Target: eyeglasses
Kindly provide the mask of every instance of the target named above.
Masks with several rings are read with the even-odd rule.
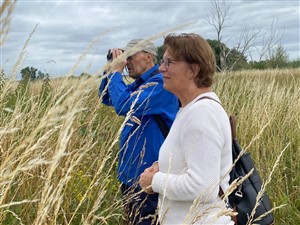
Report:
[[[170,68],[169,67],[169,64],[173,63],[177,61],[185,61],[183,60],[177,60],[169,58],[165,58],[167,59],[163,59],[160,61],[160,65],[164,64],[166,69]]]

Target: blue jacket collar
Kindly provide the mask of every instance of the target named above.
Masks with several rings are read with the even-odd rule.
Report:
[[[154,66],[150,69],[140,76],[140,78],[144,80],[145,81],[146,81],[151,77],[152,73],[158,70],[159,66],[160,65],[156,65]]]

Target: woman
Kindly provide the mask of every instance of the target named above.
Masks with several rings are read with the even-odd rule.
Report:
[[[140,186],[148,193],[159,193],[160,204],[159,209],[159,216],[161,224],[222,224],[230,225],[234,224],[230,217],[225,215],[228,210],[224,201],[219,195],[219,190],[226,191],[229,186],[229,172],[232,164],[231,145],[231,131],[228,117],[220,103],[218,96],[212,91],[213,77],[215,70],[215,59],[213,51],[207,42],[197,34],[169,34],[164,41],[164,53],[162,63],[159,69],[163,74],[164,88],[177,96],[181,103],[181,107],[167,137],[160,150],[159,160],[141,174],[140,179]]]

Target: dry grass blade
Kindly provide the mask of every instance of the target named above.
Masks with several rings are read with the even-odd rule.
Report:
[[[268,174],[268,178],[263,184],[260,191],[259,191],[257,196],[256,199],[256,203],[252,211],[248,221],[247,224],[248,225],[252,224],[254,222],[259,222],[259,220],[269,213],[270,213],[275,210],[274,209],[269,211],[264,214],[260,216],[254,220],[254,217],[256,210],[260,203],[267,186],[271,181],[272,176],[275,170],[278,166],[281,158],[282,158],[283,154],[286,150],[289,147],[290,143],[288,143],[285,148],[281,151],[269,175]],[[281,208],[282,206],[278,207],[276,208]]]
[[[16,79],[16,75],[17,73],[20,69],[25,56],[26,50],[27,46],[28,47],[30,39],[31,41],[32,36],[36,30],[38,25],[38,23],[37,23],[27,39],[22,49],[18,59],[15,65],[13,66],[12,71],[12,78],[10,79],[14,80]]]
[[[109,29],[104,32],[103,32],[96,37],[83,52],[82,52],[77,61],[73,66],[70,71],[67,75],[67,77],[68,77],[74,74],[79,65],[85,58],[87,54],[98,41],[104,36],[108,33],[115,29],[116,28],[113,28]]]
[[[19,202],[11,202],[8,204],[6,204],[0,205],[0,209],[3,208],[7,208],[11,206],[23,204],[28,203],[38,202],[40,200],[36,199],[34,200],[23,200]]]
[[[21,218],[14,212],[10,210],[5,210],[4,213],[9,213],[13,215],[14,217],[15,218],[16,218],[19,223],[19,225],[24,225],[24,223],[23,223]],[[0,216],[0,223],[1,221],[1,214]]]
[[[0,45],[1,47],[4,43],[9,31],[9,28],[11,19],[11,15],[13,11],[15,6],[16,0],[4,0],[6,1],[1,1],[0,14],[1,15],[0,24],[1,29],[0,33],[1,37],[0,41]]]

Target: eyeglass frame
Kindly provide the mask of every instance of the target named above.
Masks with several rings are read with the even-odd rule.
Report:
[[[166,69],[167,69],[169,68],[169,64],[173,63],[177,61],[186,61],[184,60],[179,60],[178,58],[178,60],[170,58],[166,58],[165,60],[164,58],[160,61],[160,65],[164,64]]]

